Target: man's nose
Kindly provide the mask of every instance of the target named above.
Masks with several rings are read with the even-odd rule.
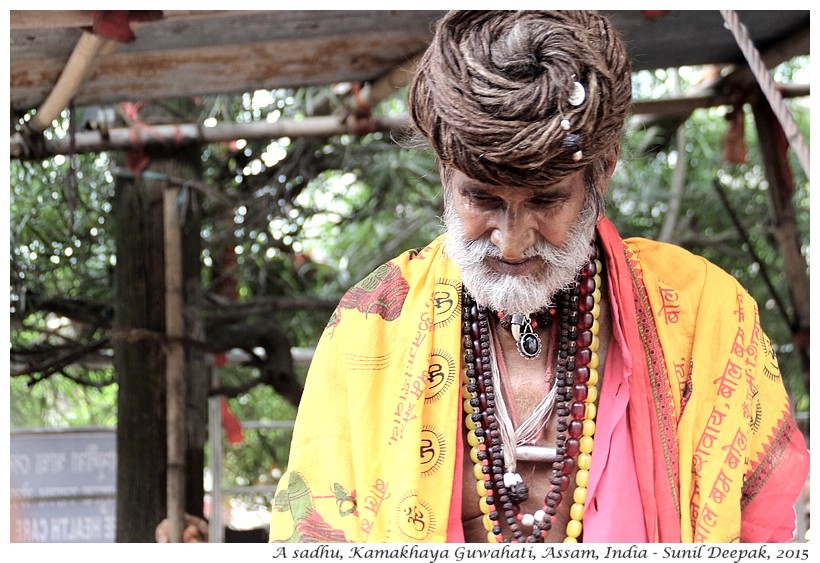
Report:
[[[491,232],[490,241],[500,250],[502,259],[508,261],[517,261],[522,259],[526,250],[536,242],[537,232],[537,223],[531,212],[510,206],[503,213]]]

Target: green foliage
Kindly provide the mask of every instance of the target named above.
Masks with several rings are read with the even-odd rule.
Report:
[[[98,387],[79,385],[75,382],[66,378],[56,378],[47,385],[29,385],[20,378],[11,378],[10,424],[12,428],[33,428],[44,427],[55,428],[78,427],[115,427],[116,421],[117,385],[108,385]],[[108,370],[103,370],[103,377],[111,379],[113,374]]]
[[[10,204],[10,310],[12,322],[10,337],[13,362],[33,362],[41,368],[31,375],[11,378],[11,426],[110,426],[116,423],[116,387],[111,367],[96,368],[75,363],[59,369],[49,367],[56,356],[79,353],[104,337],[104,304],[111,299],[110,270],[115,262],[113,244],[108,232],[108,217],[112,187],[106,156],[78,155],[73,164],[62,157],[38,162],[11,161]],[[73,322],[53,310],[70,309],[75,302],[82,302],[87,316],[80,322]],[[52,302],[52,313],[37,309],[46,300]]]
[[[337,264],[338,270],[322,291],[329,295],[338,294],[368,274],[380,264],[407,249],[421,247],[442,232],[437,217],[441,215],[440,183],[432,161],[428,154],[397,150],[391,147],[371,154],[360,165],[348,172],[327,171],[315,180],[304,194],[314,206],[321,206],[322,199],[332,208],[314,217],[310,238],[305,241],[306,248],[326,264]]]
[[[110,211],[113,186],[106,156],[77,155],[73,171],[70,162],[61,156],[39,162],[10,161],[10,205],[11,283],[13,299],[23,298],[26,292],[44,295],[58,295],[93,299],[110,299],[109,269],[113,266],[114,247],[108,232],[108,215]]]
[[[228,401],[232,413],[244,424],[286,423],[283,427],[263,428],[243,428],[243,440],[235,444],[229,443],[223,431],[222,442],[223,453],[222,462],[222,488],[227,489],[242,487],[268,487],[274,485],[286,467],[293,427],[287,425],[295,418],[296,409],[267,387],[259,387]],[[235,499],[249,509],[269,508],[272,500],[272,493],[260,492],[236,494]],[[236,384],[248,377],[247,368],[227,367],[219,370],[223,383]],[[207,453],[208,464],[212,463],[209,447]]]

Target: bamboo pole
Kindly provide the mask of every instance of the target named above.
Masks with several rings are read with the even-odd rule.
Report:
[[[105,135],[98,131],[83,131],[76,134],[73,143],[69,137],[45,140],[35,153],[29,150],[23,135],[19,133],[12,135],[10,145],[10,157],[21,159],[43,158],[60,154],[83,153],[120,150],[159,145],[172,146],[225,142],[238,139],[255,140],[276,139],[284,137],[328,137],[347,134],[356,135],[379,131],[386,132],[407,127],[408,123],[406,116],[387,118],[373,118],[363,123],[355,121],[344,121],[335,115],[304,118],[300,120],[292,119],[282,119],[274,123],[260,122],[242,124],[224,123],[211,127],[205,127],[195,124],[174,124],[143,126],[138,128],[113,128]]]
[[[386,98],[401,88],[409,84],[422,55],[418,55],[403,65],[399,66],[373,82],[365,84],[359,96],[359,102],[373,107]]]
[[[113,48],[116,43],[88,31],[84,31],[78,41],[56,84],[44,102],[37,110],[32,119],[28,122],[28,126],[33,132],[40,133],[51,126],[53,120],[68,106],[70,101],[75,95],[94,68],[99,54],[105,50]]]
[[[166,370],[167,450],[166,499],[170,542],[182,542],[185,509],[185,361],[183,344],[184,328],[182,280],[182,238],[177,201],[181,191],[179,187],[166,186],[163,195],[165,265],[165,310],[167,345]]]
[[[72,145],[71,138],[43,139],[36,150],[31,150],[23,134],[16,132],[10,138],[10,158],[25,160],[78,153],[124,150],[153,145],[177,146],[187,144],[199,144],[225,142],[237,139],[255,140],[274,139],[285,137],[328,137],[347,134],[359,135],[371,132],[388,132],[407,129],[411,126],[407,115],[373,118],[365,122],[366,127],[360,122],[342,119],[338,115],[307,117],[303,119],[281,119],[274,123],[261,122],[241,124],[223,123],[210,128],[194,124],[176,124],[145,126],[140,128],[112,128],[105,135],[99,131],[83,131],[76,134]],[[687,114],[699,108],[733,104],[736,100],[727,95],[709,91],[695,96],[639,101],[633,103],[632,115],[659,114]],[[810,95],[810,87],[805,85],[783,88],[784,97],[801,97]]]
[[[211,491],[211,505],[209,520],[209,543],[224,543],[224,526],[222,520],[222,507],[223,501],[222,478],[223,454],[222,431],[222,418],[221,403],[223,395],[216,394],[208,397],[208,406],[209,410],[208,421],[209,429],[208,433],[210,444],[210,463],[212,480]],[[219,369],[214,366],[209,366],[211,388],[216,390],[220,385]]]

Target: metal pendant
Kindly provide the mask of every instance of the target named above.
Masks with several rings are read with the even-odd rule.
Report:
[[[534,332],[530,316],[516,313],[512,315],[511,324],[511,332],[515,339],[520,355],[526,359],[534,359],[539,356],[541,349],[541,340],[538,334]]]

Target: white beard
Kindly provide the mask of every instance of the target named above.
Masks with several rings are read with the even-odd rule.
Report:
[[[571,284],[582,267],[587,263],[589,255],[589,244],[594,235],[597,216],[591,202],[591,198],[587,196],[583,208],[569,230],[566,244],[561,247],[556,247],[541,239],[525,251],[524,256],[531,257],[540,256],[544,262],[544,268],[535,274],[518,276],[500,273],[490,268],[485,262],[485,258],[500,258],[501,254],[497,247],[491,243],[488,236],[471,241],[466,238],[462,221],[455,211],[451,201],[447,202],[443,219],[446,230],[445,253],[461,269],[462,283],[479,306],[495,311],[513,312],[531,315],[553,304],[557,293]]]

